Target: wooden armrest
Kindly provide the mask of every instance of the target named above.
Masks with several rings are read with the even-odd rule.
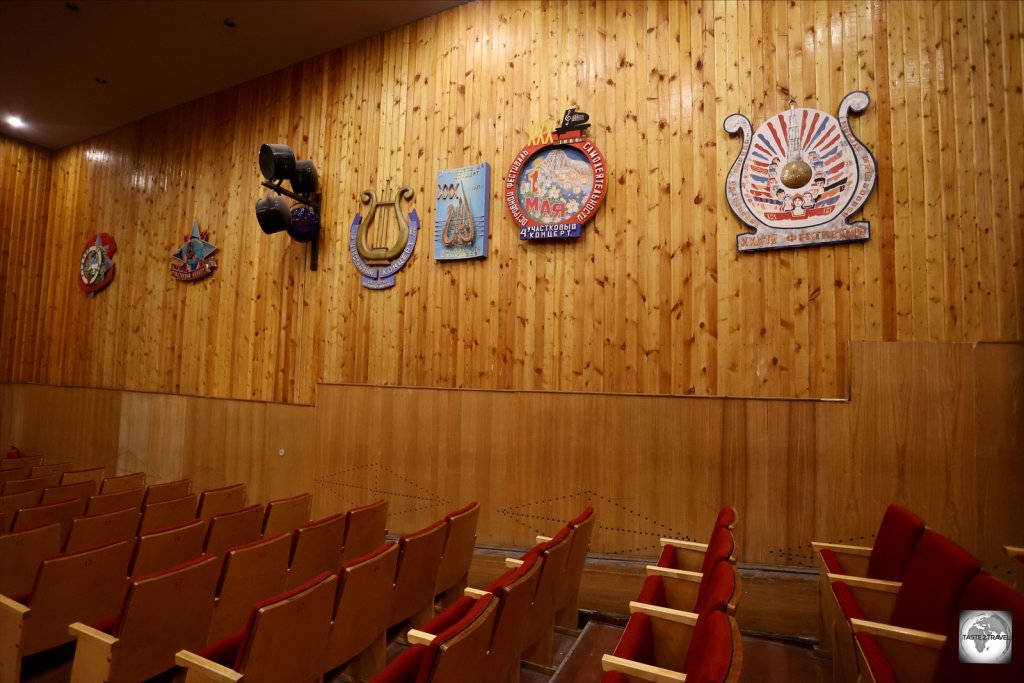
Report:
[[[820,542],[812,542],[813,551],[818,552],[824,549],[828,549],[840,554],[863,556],[870,556],[873,548],[865,546],[858,546]]]
[[[1009,557],[1013,557],[1024,556],[1024,547],[1004,546],[1007,553]]]
[[[646,565],[646,576],[659,576],[680,579],[698,583],[702,580],[703,574],[699,572],[695,572],[655,566],[656,565]]]
[[[643,613],[651,617],[662,619],[691,626],[695,626],[698,618],[697,614],[639,602],[631,601],[629,605],[630,614],[637,613]]]
[[[704,543],[691,542],[667,538],[661,538],[659,543],[663,546],[667,546],[670,545],[679,548],[687,549],[702,552],[706,552],[708,545]]]
[[[178,666],[186,668],[187,672],[185,683],[236,683],[244,678],[240,673],[186,650],[181,650],[175,654],[175,661]]]
[[[827,576],[830,583],[839,582],[843,582],[852,587],[891,593],[897,593],[902,585],[901,582],[888,581],[845,575],[828,573]]]
[[[408,641],[411,645],[414,644],[428,645],[437,637],[433,634],[428,633],[415,629],[410,629],[406,636]]]
[[[464,596],[473,598],[478,599],[485,596],[489,595],[489,592],[469,587],[464,588]]]
[[[69,634],[78,638],[86,638],[93,639],[108,646],[112,646],[118,642],[117,638],[80,622],[76,622],[69,625],[68,630]]]
[[[887,638],[918,645],[923,645],[938,650],[947,638],[943,635],[918,630],[893,626],[881,623],[852,618],[851,623],[854,633],[869,633],[878,637]]]
[[[512,568],[512,569],[520,567],[523,563],[523,560],[516,559],[512,558],[505,558],[505,564],[507,568]]]
[[[606,653],[602,658],[602,669],[606,672],[615,671],[645,681],[653,683],[684,683],[686,679],[685,674],[678,672],[614,656]]]
[[[535,542],[539,544],[540,543],[546,543],[552,540],[552,537],[550,537],[542,535],[537,535],[535,538]]]
[[[0,593],[0,612],[6,612],[12,615],[16,615],[20,617],[31,610],[30,608]]]
[[[73,681],[104,681],[109,680],[111,669],[118,650],[119,639],[80,622],[76,622],[69,625],[68,632],[77,639],[71,675]]]

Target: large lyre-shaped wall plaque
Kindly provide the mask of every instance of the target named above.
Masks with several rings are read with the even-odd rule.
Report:
[[[419,218],[415,210],[410,211],[407,219],[400,206],[401,199],[411,203],[414,193],[410,186],[401,186],[394,199],[378,201],[373,189],[366,189],[361,196],[361,203],[366,206],[365,215],[357,213],[352,223],[350,233],[350,253],[354,264],[363,276],[361,280],[362,285],[370,289],[386,289],[395,285],[395,275],[410,259],[415,247],[420,226]],[[382,216],[377,217],[377,208],[392,207],[393,219],[389,221],[389,211],[382,212]]]

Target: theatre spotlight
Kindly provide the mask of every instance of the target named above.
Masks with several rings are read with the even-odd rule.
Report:
[[[321,203],[317,169],[311,160],[296,160],[294,152],[285,144],[262,144],[259,153],[259,165],[261,174],[267,179],[260,184],[274,192],[256,201],[257,220],[264,233],[269,234],[285,231],[296,241],[312,243],[311,270],[317,271],[319,238],[321,227],[320,207]],[[290,209],[286,197],[300,205]],[[290,182],[292,191],[282,187],[285,180]]]

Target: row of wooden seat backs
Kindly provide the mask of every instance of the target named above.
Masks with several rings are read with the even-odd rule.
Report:
[[[24,469],[11,469],[0,471],[0,494],[20,493],[29,490],[40,490],[49,487],[87,482],[93,482],[96,488],[93,492],[107,493],[145,486],[145,474],[141,472],[114,477],[105,477],[105,468],[99,467],[80,470],[69,470],[73,463],[65,462],[46,465],[39,465]]]

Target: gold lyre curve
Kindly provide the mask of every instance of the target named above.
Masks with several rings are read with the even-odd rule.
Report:
[[[359,255],[366,264],[372,266],[388,265],[400,256],[408,243],[409,235],[409,227],[406,219],[402,212],[399,203],[402,198],[408,202],[413,199],[414,192],[411,186],[405,185],[400,188],[394,200],[378,202],[375,193],[370,189],[365,190],[361,195],[361,202],[368,207],[364,218],[360,223],[357,233],[356,244]],[[366,240],[374,220],[377,207],[393,206],[398,226],[398,235],[394,244],[389,247],[382,247],[370,246]]]

